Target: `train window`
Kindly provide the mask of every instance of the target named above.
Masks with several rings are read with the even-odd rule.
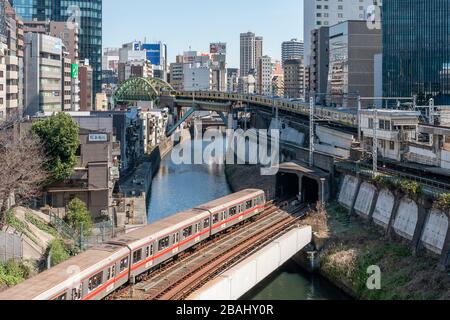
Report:
[[[127,257],[123,259],[122,259],[120,263],[120,273],[121,273],[126,269],[128,268],[128,257]]]
[[[231,216],[235,216],[237,213],[237,208],[235,207],[231,208],[229,210],[229,215]]]
[[[221,221],[225,220],[226,213],[225,212],[225,211],[221,213]]]
[[[210,225],[210,219],[208,218],[204,220],[204,225],[203,223],[204,228],[208,228]]]
[[[150,247],[146,247],[146,257],[148,258],[150,254]]]
[[[219,214],[215,214],[214,216],[213,214],[213,219],[212,220],[213,224],[215,224],[219,222]]]
[[[67,300],[67,293],[65,293],[61,295],[54,299],[56,301],[63,301]]]
[[[198,224],[195,224],[194,227],[194,234],[197,234],[198,232]]]
[[[142,249],[140,249],[136,251],[133,254],[133,263],[136,263],[142,260]]]
[[[82,296],[83,288],[83,284],[81,283],[78,288],[73,288],[72,291],[72,300],[81,300]]]
[[[252,208],[253,204],[252,205],[252,200],[250,200],[246,202],[246,210],[248,210]]]
[[[192,235],[193,230],[192,226],[190,226],[186,228],[183,231],[183,238],[185,239]]]
[[[103,278],[103,271],[93,276],[89,279],[88,286],[89,292],[91,292],[97,288],[102,284]]]
[[[158,251],[161,251],[169,247],[169,244],[170,238],[168,237],[165,238],[160,240],[158,246]]]
[[[180,242],[179,241],[179,233],[177,233],[176,236],[176,243]]]
[[[150,255],[153,256],[154,252],[154,248],[153,243],[150,247]]]

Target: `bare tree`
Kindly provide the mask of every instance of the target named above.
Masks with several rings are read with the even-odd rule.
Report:
[[[44,168],[47,159],[44,153],[44,148],[42,143],[39,138],[32,134],[30,130],[20,130],[20,121],[17,117],[6,122],[0,123],[0,230],[5,226],[7,218],[8,204],[10,198],[14,195],[15,205],[19,205],[24,204],[39,197],[41,191],[47,180],[48,175]]]

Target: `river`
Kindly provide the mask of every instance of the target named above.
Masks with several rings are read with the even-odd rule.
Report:
[[[149,205],[149,224],[179,212],[227,195],[231,193],[224,172],[224,166],[216,165],[174,165],[170,153],[161,163],[160,170],[154,178],[151,191]],[[255,288],[243,298],[250,300],[327,300],[346,299],[346,295],[323,279],[311,274],[302,271],[294,262],[290,261],[262,283]]]

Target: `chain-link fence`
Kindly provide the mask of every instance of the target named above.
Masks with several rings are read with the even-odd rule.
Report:
[[[0,231],[0,263],[4,263],[10,260],[21,260],[23,256],[23,245],[21,237],[15,234],[8,233],[6,232]]]
[[[125,228],[119,228],[115,227],[114,222],[110,221],[106,221],[94,224],[89,232],[84,231],[82,225],[80,231],[76,231],[72,228],[63,220],[54,214],[50,214],[51,223],[57,230],[59,234],[65,238],[73,241],[74,245],[78,246],[81,250],[85,250],[103,243],[125,233]]]

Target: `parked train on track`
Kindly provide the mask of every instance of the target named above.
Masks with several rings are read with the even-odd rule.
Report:
[[[149,271],[185,251],[216,235],[261,213],[266,208],[266,200],[264,191],[255,189],[248,189],[222,198],[180,213],[137,230],[89,250],[58,265],[0,294],[0,300],[97,300],[102,299],[129,282],[133,282],[137,276]]]

